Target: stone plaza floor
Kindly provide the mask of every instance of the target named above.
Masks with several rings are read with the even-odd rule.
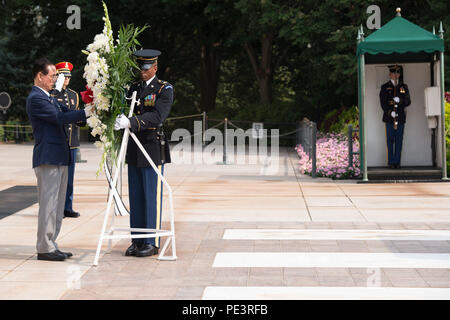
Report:
[[[35,249],[38,203],[0,219],[0,299],[132,299],[219,299],[249,299],[253,300],[274,299],[450,299],[450,183],[358,184],[354,181],[335,181],[323,178],[315,179],[299,174],[297,167],[297,155],[293,149],[280,149],[279,170],[271,176],[262,164],[172,164],[165,166],[165,176],[173,189],[177,261],[159,261],[155,256],[143,258],[123,256],[130,243],[128,239],[114,240],[111,252],[106,254],[107,241],[103,245],[99,265],[92,266],[106,207],[108,189],[103,173],[96,177],[101,154],[92,144],[82,144],[81,157],[88,162],[76,164],[74,208],[82,217],[65,219],[57,242],[62,250],[72,252],[75,256],[63,262],[37,261]],[[24,144],[0,144],[0,192],[15,186],[36,186],[36,179],[31,163],[33,145]],[[164,197],[163,229],[169,228],[168,199]],[[128,217],[115,217],[116,225],[129,226]],[[124,177],[123,192],[128,203],[128,183]]]

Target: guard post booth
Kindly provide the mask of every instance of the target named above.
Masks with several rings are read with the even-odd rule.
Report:
[[[403,18],[398,7],[396,17],[365,39],[362,28],[358,31],[357,57],[358,61],[358,93],[359,105],[361,172],[363,181],[379,179],[384,180],[438,179],[447,180],[446,159],[444,80],[444,47],[442,23],[438,35],[428,31]],[[411,99],[411,105],[405,108],[406,114],[400,169],[388,169],[387,164],[387,148],[385,124],[382,120],[383,111],[380,104],[379,94],[382,85],[390,80],[388,66],[396,64],[403,68],[403,82],[408,85]]]

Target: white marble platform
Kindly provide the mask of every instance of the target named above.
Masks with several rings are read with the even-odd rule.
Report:
[[[211,286],[205,288],[202,298],[204,300],[450,300],[450,288],[404,288],[382,287],[225,287]]]
[[[354,229],[350,230],[310,229],[226,229],[222,239],[231,240],[377,240],[381,241],[386,240],[425,241],[446,241],[450,240],[450,230],[386,230]]]
[[[216,254],[212,267],[252,267],[275,268],[325,268],[329,267],[336,268],[450,268],[450,254],[410,253],[356,253],[334,252],[220,252]]]

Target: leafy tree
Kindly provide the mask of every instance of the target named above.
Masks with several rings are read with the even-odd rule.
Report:
[[[301,15],[298,11],[300,6],[298,1],[285,1],[281,4],[268,0],[240,0],[235,2],[235,7],[240,14],[240,19],[238,20],[236,32],[234,36],[237,41],[242,44],[247,54],[259,86],[260,102],[264,104],[270,104],[273,100],[273,84],[274,74],[287,54],[292,48],[293,43],[291,39],[301,37],[301,34],[298,25]]]
[[[5,90],[11,95],[13,104],[8,112],[8,117],[16,117],[26,120],[25,101],[33,83],[31,72],[31,67],[34,60],[39,57],[45,56],[55,63],[66,60],[71,61],[74,65],[73,75],[70,86],[78,90],[84,89],[84,82],[81,78],[85,61],[85,57],[81,52],[92,39],[92,37],[86,37],[85,34],[94,34],[93,30],[99,30],[102,24],[101,6],[95,6],[88,0],[78,0],[76,4],[85,9],[82,14],[82,30],[67,30],[66,21],[69,15],[65,11],[72,1],[64,0],[58,2],[22,0],[18,1],[5,1],[3,14],[5,18],[3,22],[6,26],[1,37],[0,54],[1,54],[0,65],[2,71],[0,75],[1,83],[5,86]]]
[[[403,17],[430,31],[442,20],[445,33],[446,88],[450,85],[449,51],[450,47],[450,3],[445,0],[411,1],[401,0],[396,3],[386,0],[344,0],[340,1],[286,0],[282,1],[266,0],[161,0],[148,3],[140,1],[106,0],[115,33],[121,24],[147,25],[151,26],[138,38],[144,48],[160,49],[163,53],[159,59],[158,77],[172,83],[175,88],[175,100],[171,115],[178,116],[206,111],[213,117],[237,117],[245,120],[282,121],[294,121],[306,117],[320,122],[328,112],[334,109],[347,109],[357,103],[356,48],[357,29],[362,25],[367,36],[374,32],[366,28],[366,8],[373,3],[381,7],[382,26],[394,17],[396,7],[401,7]],[[26,120],[25,101],[32,84],[31,65],[34,59],[45,55],[55,62],[67,60],[74,64],[71,87],[78,91],[84,90],[83,67],[86,63],[85,56],[81,53],[103,26],[101,1],[81,0],[0,0],[0,91],[8,91],[14,103],[6,116]],[[66,28],[67,7],[74,4],[81,8],[81,30],[70,30]]]

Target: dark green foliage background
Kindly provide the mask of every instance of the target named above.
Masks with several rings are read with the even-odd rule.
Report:
[[[445,30],[450,29],[450,4],[449,0],[409,1],[386,1],[326,0],[318,2],[311,0],[298,1],[250,0],[158,0],[152,1],[106,0],[115,34],[121,24],[150,25],[138,38],[143,47],[160,49],[163,53],[159,61],[158,77],[172,83],[175,88],[175,100],[171,116],[195,114],[206,110],[211,118],[228,118],[237,120],[294,122],[306,117],[321,123],[329,111],[350,109],[357,104],[356,53],[357,28],[362,24],[367,37],[372,31],[366,29],[366,8],[373,3],[381,7],[382,25],[394,17],[396,7],[401,7],[403,17],[428,30],[442,22]],[[67,60],[74,64],[71,87],[79,92],[84,90],[83,67],[87,58],[81,52],[103,28],[103,10],[101,1],[83,0],[36,1],[24,0],[0,0],[0,91],[7,91],[14,102],[3,120],[18,119],[26,124],[25,100],[32,86],[31,68],[34,58],[45,56],[55,62]],[[272,69],[269,79],[273,96],[269,103],[261,101],[256,73],[245,47],[252,46],[260,63],[262,56],[262,39],[270,33],[272,40],[269,65]],[[81,30],[67,30],[67,6],[76,4],[81,8]],[[205,81],[204,53],[213,52],[216,73]],[[446,54],[446,88],[450,83],[450,57]],[[217,77],[217,89],[215,93],[204,84]],[[202,97],[206,92],[216,96],[214,103],[207,104]],[[450,49],[450,37],[447,31],[445,44],[446,52]]]

